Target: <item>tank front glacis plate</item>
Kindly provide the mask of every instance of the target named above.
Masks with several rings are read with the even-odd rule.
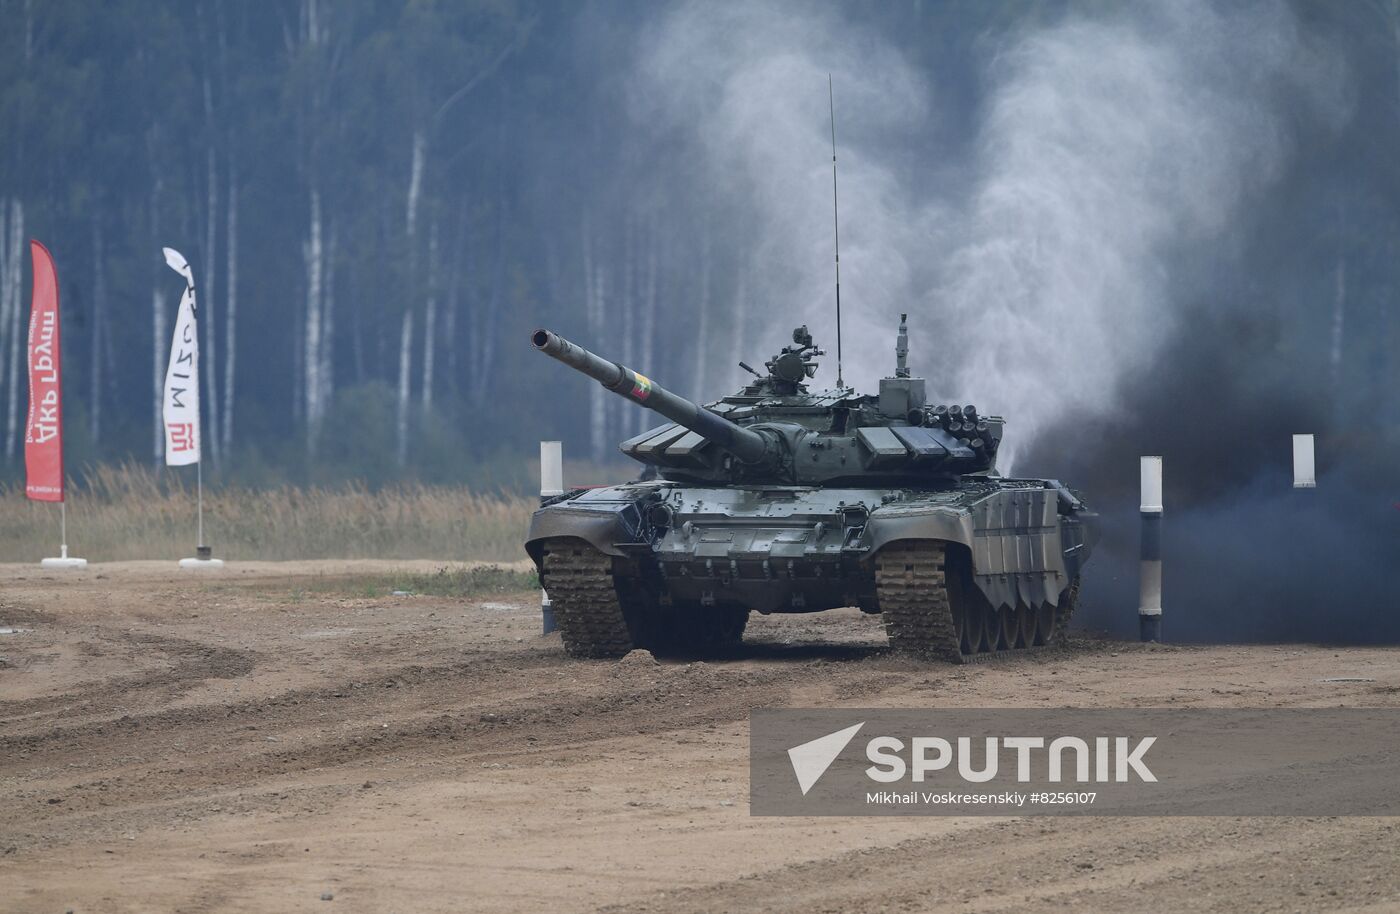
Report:
[[[869,602],[871,582],[861,563],[867,552],[863,538],[869,515],[893,494],[887,490],[814,488],[777,486],[720,488],[676,485],[663,500],[670,519],[654,550],[672,598],[702,604],[737,603],[766,612],[811,611]]]

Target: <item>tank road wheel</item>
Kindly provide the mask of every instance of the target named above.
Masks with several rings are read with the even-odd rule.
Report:
[[[995,650],[1012,650],[1018,646],[1019,620],[1017,613],[1012,607],[1002,606],[995,614],[996,624],[993,630],[998,635],[998,641]]]
[[[1069,624],[1076,608],[1080,587],[1080,578],[1076,575],[1071,581],[1069,586],[1061,596],[1057,606],[1056,619],[1053,636],[1053,642],[1061,644],[1065,642]]]
[[[1037,617],[1035,611],[1023,602],[1018,602],[1015,611],[1015,615],[1018,631],[1017,647],[1023,649],[1035,646],[1037,630]]]
[[[953,600],[954,604],[951,608],[956,642],[959,655],[965,655],[976,652],[976,648],[969,645],[969,641],[972,636],[971,630],[976,620],[970,618],[965,607]],[[889,617],[885,616],[887,623],[887,631]],[[891,634],[891,644],[895,644]]]
[[[939,657],[955,662],[963,662],[966,658],[961,644],[972,627],[976,628],[975,637],[982,642],[983,619],[980,612],[962,613],[961,592],[955,598],[950,592],[945,574],[946,544],[939,541],[902,541],[887,545],[874,557],[877,598],[891,646],[898,650]]]
[[[968,600],[965,612],[967,620],[962,648],[964,654],[973,655],[987,652],[995,649],[996,633],[993,626],[993,620],[986,608]],[[955,592],[953,596],[955,603],[959,602]],[[955,591],[958,583],[954,582],[952,586]]]
[[[1052,604],[1041,603],[1031,610],[1035,618],[1035,646],[1043,646],[1049,644],[1053,641],[1055,630],[1055,608]]]
[[[572,657],[589,658],[621,657],[634,648],[634,641],[620,602],[614,580],[612,559],[581,540],[557,537],[544,542],[541,583],[550,596],[566,652]]]

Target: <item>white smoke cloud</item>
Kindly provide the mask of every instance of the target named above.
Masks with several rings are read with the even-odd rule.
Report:
[[[832,10],[806,5],[686,3],[674,10],[641,42],[644,50],[632,86],[633,114],[642,124],[685,130],[704,155],[716,233],[740,233],[755,240],[740,265],[754,310],[755,351],[741,354],[760,358],[785,342],[792,327],[805,321],[830,354],[817,381],[834,385],[835,335],[832,190],[828,74],[833,78],[839,149],[842,289],[846,381],[868,388],[893,366],[894,323],[870,317],[908,309],[932,250],[932,208],[913,202],[886,157],[892,150],[909,149],[912,130],[932,117],[933,92],[915,69],[877,35],[839,18]],[[880,324],[878,342],[865,328]]]
[[[1279,175],[1288,155],[1288,118],[1335,96],[1336,71],[1302,39],[1284,6],[1183,2],[1110,10],[1099,20],[1076,17],[1007,38],[1003,51],[987,62],[988,91],[980,117],[968,187],[924,188],[943,151],[925,148],[937,97],[918,70],[875,33],[813,6],[684,4],[644,38],[632,98],[638,119],[690,131],[706,160],[717,200],[760,240],[742,269],[753,299],[764,306],[763,340],[776,344],[790,325],[804,319],[832,349],[830,142],[825,76],[834,73],[841,168],[843,295],[847,380],[868,391],[891,368],[894,324],[900,311],[911,311],[914,364],[932,379],[931,395],[1007,416],[1012,446],[1022,449],[1047,427],[1068,416],[1113,415],[1122,380],[1147,366],[1177,322],[1180,254],[1226,240],[1251,195]]]
[[[1071,414],[1110,415],[1117,409],[1120,380],[1147,365],[1176,322],[1174,255],[1226,235],[1250,195],[1278,176],[1287,152],[1286,114],[1311,102],[1306,94],[1329,83],[1325,70],[1300,39],[1286,10],[1276,6],[1214,8],[1199,3],[1154,5],[1147,13],[1108,22],[1071,21],[1027,36],[992,65],[997,77],[978,146],[982,170],[966,223],[966,242],[951,256],[943,290],[929,301],[958,327],[964,356],[955,377],[958,390],[1009,416],[1022,447],[1048,425]]]

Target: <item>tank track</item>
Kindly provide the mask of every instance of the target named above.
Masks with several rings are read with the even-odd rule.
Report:
[[[542,567],[542,584],[549,595],[566,652],[571,656],[582,658],[620,658],[634,648],[634,641],[618,596],[613,576],[612,559],[582,541],[569,539],[551,539],[544,543]]]
[[[955,593],[949,582],[946,544],[938,541],[909,541],[890,544],[877,555],[875,567],[877,597],[891,647],[897,650],[943,659],[958,664],[983,663],[1001,658],[1028,655],[1061,645],[1077,602],[1080,578],[1075,578],[1058,605],[1051,640],[1046,644],[963,653],[953,603],[969,597]]]
[[[945,574],[946,547],[940,542],[898,542],[878,552],[875,568],[877,599],[882,613],[889,642],[894,649],[938,657],[958,664],[969,660],[961,651]]]

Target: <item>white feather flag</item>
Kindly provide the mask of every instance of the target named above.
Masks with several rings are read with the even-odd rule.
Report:
[[[186,288],[180,300],[162,398],[162,410],[165,429],[165,459],[167,465],[180,466],[199,463],[200,459],[200,414],[199,410],[197,308],[192,270],[184,257],[174,249],[163,248],[167,264],[186,280]]]

